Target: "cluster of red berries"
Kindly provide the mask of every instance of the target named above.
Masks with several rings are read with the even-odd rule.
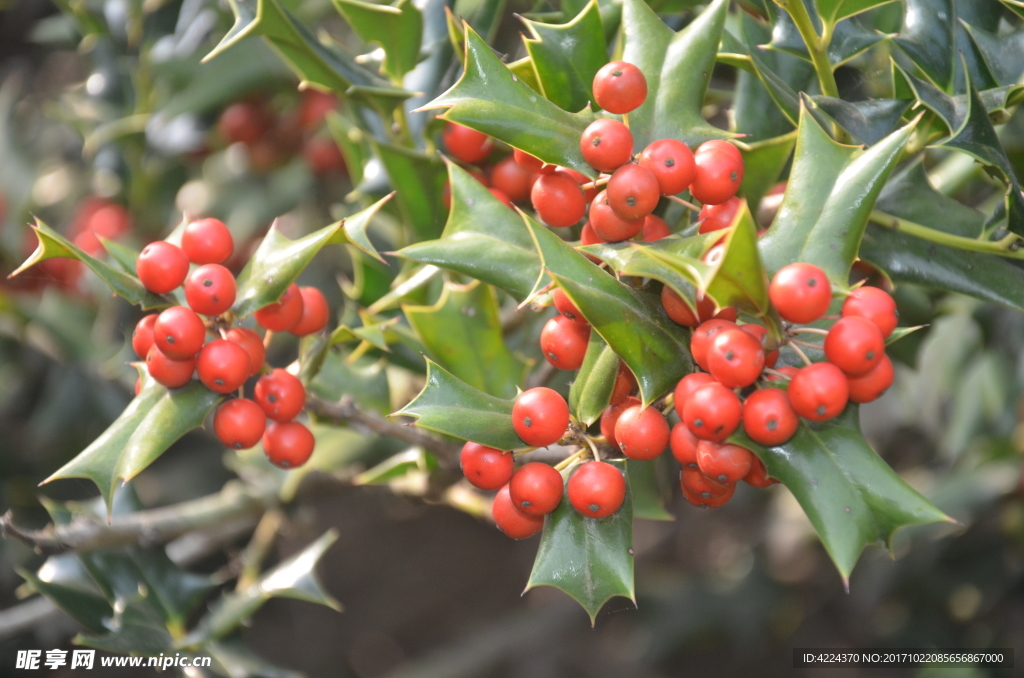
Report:
[[[302,465],[313,452],[313,434],[294,418],[304,409],[306,393],[300,380],[285,370],[265,368],[265,340],[252,329],[235,325],[230,309],[236,298],[236,280],[223,264],[235,249],[231,233],[222,221],[210,218],[188,223],[182,234],[180,247],[164,240],[151,243],[139,254],[136,265],[139,280],[152,293],[167,294],[183,286],[187,306],[174,306],[140,319],[131,338],[134,351],[145,360],[148,373],[156,381],[169,388],[179,388],[190,382],[194,373],[205,387],[219,394],[239,393],[239,397],[221,403],[214,416],[213,430],[222,443],[234,449],[249,449],[261,440],[269,461],[285,469]],[[302,337],[323,330],[330,316],[327,301],[317,288],[291,285],[279,301],[265,306],[254,313],[257,323],[270,332],[289,332]],[[247,381],[259,375],[250,400],[241,396]]]

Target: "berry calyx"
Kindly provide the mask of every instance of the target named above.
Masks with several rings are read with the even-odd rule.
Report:
[[[467,164],[474,164],[486,159],[493,147],[493,140],[486,134],[458,124],[449,122],[445,126],[442,135],[444,146],[451,155],[460,161]]]
[[[206,344],[199,353],[196,363],[196,370],[200,380],[206,387],[217,393],[225,394],[236,390],[243,385],[250,373],[250,362],[248,353],[239,345],[224,339],[217,339]]]
[[[545,447],[554,443],[561,439],[569,425],[570,418],[568,405],[559,393],[547,387],[536,387],[521,393],[517,398],[512,409],[512,424],[517,435],[528,445],[536,447]]]
[[[291,330],[299,321],[302,317],[303,311],[303,299],[300,289],[296,284],[292,283],[283,294],[278,302],[271,303],[256,311],[254,316],[258,324],[268,330],[278,332]]]
[[[694,330],[691,339],[690,348],[693,359],[702,369],[708,370],[707,353],[713,340],[719,333],[729,329],[738,328],[735,323],[727,320],[713,319],[703,323]]]
[[[609,180],[606,189],[608,204],[621,219],[628,220],[641,220],[652,212],[657,206],[660,196],[660,190],[657,178],[649,169],[636,164],[628,164],[617,169]]]
[[[169,388],[177,388],[183,386],[189,382],[195,369],[195,357],[192,356],[184,360],[175,360],[165,355],[155,344],[150,350],[146,358],[147,369],[151,377],[159,383]]]
[[[793,409],[786,391],[775,388],[764,388],[756,391],[748,396],[743,405],[743,427],[749,437],[760,445],[771,446],[779,445],[789,440],[796,432],[799,425],[799,417]]]
[[[751,467],[753,455],[748,449],[732,444],[720,444],[709,441],[703,440],[698,444],[697,455],[697,462],[699,470],[707,477],[721,484],[731,484],[737,482],[747,475]]]
[[[696,166],[694,156],[686,144],[674,139],[663,139],[653,142],[640,154],[638,163],[652,172],[657,179],[660,189],[660,193],[664,195],[675,195],[687,189],[693,181],[696,175]]]
[[[154,345],[154,333],[153,329],[158,316],[157,314],[150,314],[140,319],[133,332],[132,339],[132,345],[133,349],[138,356],[143,359],[148,355],[149,349]]]
[[[265,454],[269,461],[276,466],[287,469],[296,468],[303,465],[312,455],[315,445],[314,435],[303,424],[293,421],[285,422],[272,422],[267,425],[262,441]]]
[[[262,409],[254,401],[247,399],[239,398],[229,400],[219,406],[214,416],[213,425],[215,434],[222,444],[233,449],[248,449],[256,445],[263,436],[266,426],[266,417]]]
[[[613,172],[630,161],[633,150],[633,137],[629,130],[621,121],[605,118],[591,123],[584,131],[580,140],[580,149],[585,160],[595,169],[602,172]]]
[[[541,176],[531,189],[531,201],[535,210],[542,221],[550,226],[557,227],[567,227],[575,225],[586,213],[586,197],[578,182],[569,174],[554,173]]]
[[[894,378],[894,370],[891,360],[887,355],[883,355],[882,359],[877,366],[867,373],[861,376],[848,378],[849,398],[852,402],[861,403],[871,402],[877,399],[892,385]]]
[[[608,202],[607,191],[601,191],[591,203],[589,211],[589,220],[588,224],[593,233],[600,239],[596,242],[617,242],[631,238],[643,230],[644,220],[628,220],[621,217],[614,211]]]
[[[524,513],[517,508],[511,499],[508,485],[504,485],[497,493],[494,498],[491,509],[492,515],[496,525],[505,535],[513,539],[523,539],[531,537],[543,530],[544,520],[543,516],[534,516]]]
[[[525,168],[516,161],[514,157],[509,156],[496,163],[490,172],[490,179],[493,187],[501,191],[513,202],[521,202],[529,197],[533,178],[533,173]]]
[[[498,490],[511,480],[514,470],[514,458],[510,452],[506,452],[468,440],[464,445],[460,454],[460,466],[465,476],[470,483],[483,490]]]
[[[813,322],[826,313],[832,301],[832,290],[826,274],[817,266],[807,263],[794,263],[784,267],[775,274],[769,286],[769,296],[772,303],[784,320],[801,324]]]
[[[752,384],[760,375],[764,367],[765,357],[760,341],[737,326],[717,333],[707,351],[706,359],[709,371],[714,378],[728,388],[743,388]]]
[[[794,411],[800,416],[813,421],[826,421],[839,415],[847,404],[849,392],[847,378],[839,368],[829,362],[819,362],[800,369],[790,382],[788,389],[788,396]]]
[[[622,61],[613,61],[601,68],[595,75],[592,86],[595,102],[603,109],[611,113],[620,114],[628,113],[643,104],[647,94],[647,84],[645,76],[635,65]]]
[[[257,381],[254,391],[254,398],[270,419],[280,422],[291,420],[300,413],[305,403],[306,393],[301,381],[296,377],[283,369],[277,368],[262,377]]]
[[[586,320],[575,305],[561,288],[555,288],[552,294],[552,300],[555,307],[562,315],[570,320],[580,323],[587,324]]]
[[[670,435],[670,427],[664,416],[654,407],[643,408],[639,405],[633,405],[622,412],[615,425],[615,438],[622,452],[630,459],[643,460],[650,460],[659,456],[668,446]]]
[[[183,231],[181,241],[181,248],[193,264],[221,264],[231,256],[234,246],[232,235],[226,225],[220,220],[213,218],[208,218],[189,223]]]
[[[702,234],[725,229],[731,226],[743,202],[737,197],[732,197],[721,204],[705,204],[701,209],[698,217],[699,221],[698,232]]]
[[[303,303],[303,309],[299,320],[289,331],[297,336],[305,336],[319,332],[326,327],[330,313],[328,304],[322,292],[317,287],[301,287],[300,292]]]
[[[563,494],[563,480],[561,474],[550,465],[538,462],[524,464],[513,476],[509,484],[509,493],[514,505],[524,513],[535,516],[543,516],[555,510],[561,501]]]
[[[139,279],[147,290],[156,294],[165,294],[180,286],[188,274],[189,264],[189,258],[182,249],[170,243],[163,241],[156,241],[147,245],[138,256],[136,263],[136,272]]]
[[[245,350],[249,357],[250,370],[248,375],[252,376],[260,372],[265,362],[265,355],[266,353],[263,341],[257,333],[250,329],[246,328],[236,327],[227,331],[226,339],[240,346]]]
[[[846,375],[854,377],[868,373],[880,363],[885,354],[885,346],[882,334],[878,327],[868,319],[857,316],[843,317],[834,324],[825,337],[824,348],[826,359],[841,369]]]
[[[671,231],[667,223],[662,219],[652,214],[644,218],[642,229],[642,239],[646,242],[653,242],[671,235]]]
[[[674,390],[673,397],[675,411],[681,420],[683,417],[683,408],[690,395],[698,389],[710,383],[714,383],[715,379],[709,374],[701,372],[694,372],[681,378]]]
[[[640,400],[635,397],[628,397],[618,404],[611,404],[602,412],[600,423],[600,429],[608,444],[618,450],[619,448],[618,443],[615,437],[615,427],[622,412],[631,407],[640,404]]]
[[[589,325],[571,320],[563,315],[559,315],[547,321],[540,334],[540,346],[547,361],[558,369],[569,370],[576,370],[582,365],[588,345],[591,329]]]
[[[700,439],[721,442],[731,435],[739,425],[742,413],[742,405],[738,397],[733,391],[718,383],[709,383],[693,392],[683,405],[683,420],[691,432]]]
[[[216,264],[206,264],[195,269],[187,278],[184,286],[186,301],[193,310],[200,314],[213,317],[218,316],[232,307],[236,297],[236,282],[230,271],[222,265]]]
[[[586,517],[597,519],[605,518],[613,514],[622,506],[626,492],[626,483],[622,473],[613,465],[598,461],[591,461],[578,466],[570,477],[566,489],[569,500],[574,509]]]
[[[699,150],[695,156],[696,172],[695,177],[690,186],[691,195],[702,203],[714,205],[724,203],[736,194],[740,188],[744,173],[742,158],[738,162],[734,155],[724,151],[718,150],[703,152]]]
[[[551,174],[557,169],[556,165],[547,164],[534,156],[514,147],[513,156],[515,162],[525,169],[533,173],[546,174]]]
[[[841,313],[843,317],[863,317],[875,324],[882,333],[883,338],[888,338],[895,329],[898,323],[898,314],[896,304],[892,297],[881,288],[864,286],[853,290],[843,304]]]
[[[679,422],[673,426],[670,436],[670,448],[673,456],[682,466],[696,468],[697,466],[697,459],[696,455],[698,446],[701,441],[687,427],[684,422]]]
[[[185,360],[193,357],[202,349],[206,336],[206,329],[204,323],[193,310],[182,306],[175,306],[162,311],[157,317],[153,324],[153,343],[168,357],[174,360]]]

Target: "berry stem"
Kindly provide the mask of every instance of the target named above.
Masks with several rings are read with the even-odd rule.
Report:
[[[789,331],[790,334],[806,333],[811,333],[823,335],[827,335],[829,331],[822,329],[818,328],[806,327],[800,327],[796,328],[790,328]]]
[[[602,175],[593,181],[585,184],[581,184],[581,189],[585,191],[591,190],[607,184],[611,177]]]
[[[677,196],[671,195],[665,196],[665,197],[684,206],[690,210],[699,214],[701,208]]]
[[[560,462],[552,467],[556,470],[560,471],[568,467],[574,462],[584,456],[592,453],[589,447],[583,447]]]
[[[630,127],[629,117],[629,113],[625,113],[622,115],[623,119],[623,123],[627,129]]]
[[[804,341],[791,338],[789,341],[789,344],[793,344],[817,350],[823,350],[823,346]]]
[[[267,330],[263,340],[264,348],[268,349],[272,341],[274,334],[273,330]]]
[[[515,459],[517,458],[543,448],[533,447],[527,447],[519,450],[512,450],[511,453]]]
[[[361,357],[371,349],[372,345],[366,341],[361,341],[360,343],[345,360],[345,365],[352,365]]]
[[[790,376],[780,371],[776,370],[772,368],[764,367],[763,372],[786,379],[786,380],[790,380],[791,378]]]
[[[581,435],[582,439],[586,442],[592,453],[594,461],[600,461],[601,457],[598,449],[596,445],[586,433]]]
[[[787,345],[798,354],[807,366],[811,366],[812,362],[802,350],[796,344],[795,346],[792,340]]]

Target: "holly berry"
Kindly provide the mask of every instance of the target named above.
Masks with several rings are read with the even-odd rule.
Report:
[[[714,139],[702,143],[696,150],[695,155],[703,154],[711,152],[720,152],[724,153],[739,163],[743,164],[743,157],[741,152],[738,147],[725,140],[718,139]]]
[[[298,125],[304,129],[313,129],[321,123],[328,113],[334,110],[338,105],[338,100],[334,95],[310,88],[303,90],[298,112]]]
[[[650,170],[655,175],[662,195],[674,195],[687,189],[694,180],[696,173],[695,157],[686,144],[674,139],[661,139],[650,144],[641,154],[638,161],[640,165]]]
[[[756,442],[769,447],[779,445],[787,441],[795,434],[799,424],[799,419],[792,407],[787,392],[776,388],[764,388],[756,391],[748,396],[743,405],[743,427],[749,437]]]
[[[849,392],[847,378],[839,368],[829,362],[819,362],[800,369],[790,382],[788,389],[788,396],[793,409],[799,416],[818,422],[831,419],[839,415],[847,404]]]
[[[606,186],[607,202],[619,217],[626,220],[640,220],[652,212],[657,206],[660,196],[660,190],[657,178],[649,169],[636,164],[629,164],[621,167],[613,173]]]
[[[695,313],[679,294],[667,285],[662,288],[661,297],[661,302],[669,318],[678,324],[690,327],[696,327],[699,323],[698,317]]]
[[[643,220],[642,235],[642,239],[646,242],[653,242],[671,235],[671,231],[667,223],[662,219],[654,215],[649,215]]]
[[[760,488],[764,488],[777,483],[778,481],[768,476],[766,468],[761,460],[754,455],[750,470],[743,480],[748,484],[754,487]]]
[[[314,287],[301,287],[300,292],[303,304],[302,314],[299,320],[289,331],[297,336],[305,336],[321,331],[326,327],[330,313],[328,304],[322,292]]]
[[[509,156],[496,163],[491,171],[490,178],[493,187],[501,191],[513,202],[521,202],[529,197],[533,179],[533,173],[520,165],[513,156]]]
[[[188,274],[189,264],[189,258],[182,249],[165,241],[156,241],[147,245],[138,256],[136,263],[136,272],[139,279],[147,290],[156,294],[165,294],[180,286]]]
[[[159,314],[153,324],[153,342],[166,356],[174,360],[185,360],[193,357],[202,349],[206,336],[206,329],[204,323],[193,310],[182,306],[175,306],[165,310]]]
[[[693,392],[683,405],[683,420],[694,435],[701,439],[719,442],[730,436],[738,427],[742,412],[742,405],[738,397],[733,391],[718,383],[709,383]]]
[[[175,360],[167,356],[155,345],[148,352],[146,359],[147,369],[151,377],[161,384],[169,388],[177,388],[183,386],[189,382],[195,369],[195,357],[191,356],[184,360]]]
[[[140,319],[133,332],[132,339],[132,347],[136,354],[141,358],[145,359],[150,349],[154,343],[154,333],[153,329],[158,316],[157,314],[149,314]]]
[[[199,353],[196,364],[199,379],[206,387],[215,392],[225,394],[236,390],[243,385],[250,373],[250,363],[248,353],[239,345],[224,339],[217,339],[206,344]]]
[[[216,264],[206,264],[195,269],[188,277],[184,286],[186,299],[189,306],[198,313],[207,316],[218,316],[232,307],[236,297],[236,282],[230,271],[222,265]]]
[[[599,238],[598,242],[617,242],[629,239],[642,231],[644,224],[644,220],[628,220],[621,217],[614,211],[608,202],[607,191],[601,191],[591,203],[589,211],[589,225],[593,233]]]
[[[628,113],[641,105],[647,97],[647,84],[645,76],[635,65],[622,61],[614,61],[607,64],[596,73],[592,85],[595,103],[603,109],[611,113],[620,114]]]
[[[514,209],[514,205],[511,199],[502,191],[498,189],[494,188],[488,188],[489,192],[496,198],[504,204],[511,209]]]
[[[710,479],[722,484],[731,484],[737,482],[747,475],[751,467],[753,455],[748,449],[732,444],[719,444],[711,441],[701,440],[698,446],[697,453],[697,464],[701,472]]]
[[[681,471],[680,482],[684,497],[693,505],[707,507],[717,507],[723,505],[732,497],[735,490],[735,484],[721,484],[707,477],[697,468],[684,467]]]
[[[303,424],[293,421],[285,422],[272,422],[268,424],[262,438],[262,443],[266,457],[273,465],[286,469],[295,468],[303,465],[312,454],[315,446],[315,440],[313,434]]]
[[[760,375],[764,367],[765,357],[760,341],[737,326],[717,333],[707,351],[706,357],[709,371],[715,379],[728,388],[744,388],[752,384]]]
[[[721,204],[705,204],[701,209],[698,218],[699,222],[698,233],[707,233],[728,228],[732,225],[742,203],[738,197],[732,197]]]
[[[689,429],[683,422],[679,422],[672,427],[669,443],[671,451],[674,458],[683,466],[696,468],[697,464],[696,456],[698,445],[701,441]]]
[[[794,263],[784,267],[777,272],[770,283],[769,290],[770,300],[784,320],[803,324],[815,321],[827,312],[832,300],[831,286],[825,273],[817,266],[807,263]]]
[[[887,338],[892,334],[898,323],[898,313],[895,301],[888,293],[879,288],[865,286],[853,290],[844,302],[841,313],[843,317],[863,317],[875,324],[882,333],[883,338]]]
[[[580,239],[581,246],[585,246],[595,244],[608,242],[597,235],[592,226],[590,221],[586,221],[581,230]],[[591,260],[595,260],[595,258],[589,255],[587,255]],[[593,201],[590,208],[593,209]]]
[[[543,516],[555,510],[561,501],[563,494],[563,480],[561,474],[550,465],[538,462],[524,464],[513,476],[509,484],[509,493],[514,505],[524,513],[535,516]]]
[[[626,483],[622,473],[613,465],[598,461],[591,461],[578,466],[569,479],[566,490],[570,503],[578,512],[587,517],[598,519],[610,516],[622,506],[626,492]]]
[[[586,197],[578,182],[568,174],[554,173],[541,176],[531,189],[531,201],[538,215],[543,222],[554,227],[567,227],[575,225],[586,213]]]
[[[692,393],[703,386],[716,381],[710,374],[699,372],[694,372],[681,378],[674,390],[673,398],[674,402],[674,409],[681,420],[683,417],[683,409],[686,402]]]
[[[590,334],[590,325],[573,321],[563,315],[559,315],[547,321],[540,334],[540,346],[547,361],[558,369],[571,370],[576,370],[582,365],[588,345]]]
[[[640,400],[635,397],[628,397],[618,404],[611,404],[602,412],[600,423],[600,429],[608,444],[617,449],[619,448],[618,443],[615,437],[615,427],[622,412],[631,407],[640,404]]]
[[[799,372],[799,368],[792,366],[780,366],[775,371],[785,375],[785,377],[774,374],[769,374],[767,377],[768,381],[790,380]]]
[[[664,416],[654,407],[643,408],[638,404],[623,410],[615,426],[615,438],[622,452],[630,459],[643,460],[651,460],[660,455],[668,445],[670,436],[670,427]]]
[[[232,235],[225,224],[220,220],[213,218],[208,218],[189,223],[183,231],[181,241],[181,248],[193,264],[221,264],[231,256],[234,246]]]
[[[552,294],[552,298],[554,306],[562,315],[570,320],[585,324],[588,322],[561,288],[556,287]]]
[[[278,332],[291,330],[302,318],[304,301],[300,289],[296,284],[292,283],[277,302],[272,303],[256,311],[254,315],[258,324],[268,330]]]
[[[254,391],[254,398],[270,419],[280,422],[291,420],[300,413],[305,403],[306,393],[301,381],[296,377],[283,369],[277,368],[262,377],[257,381]]]
[[[509,486],[505,485],[495,495],[491,508],[492,516],[497,527],[507,536],[514,539],[523,539],[531,537],[543,530],[544,520],[543,516],[534,516],[524,513],[517,508],[510,497]]]
[[[704,370],[708,370],[707,353],[715,337],[722,331],[738,328],[735,323],[727,320],[713,319],[703,323],[695,329],[691,337],[690,350],[695,362]]]
[[[266,417],[263,411],[256,403],[248,399],[238,398],[229,400],[219,406],[214,416],[213,425],[215,434],[222,444],[233,449],[248,449],[256,445],[263,435],[266,427]]]
[[[857,403],[865,403],[873,401],[880,397],[892,384],[894,379],[894,369],[891,361],[888,356],[884,355],[877,366],[867,373],[861,376],[848,378],[849,396],[850,400]]]
[[[554,390],[544,387],[536,387],[521,393],[517,398],[512,409],[512,421],[515,432],[528,446],[545,447],[560,440],[568,427],[570,419],[568,406],[562,396]]]
[[[506,452],[474,442],[469,441],[464,444],[460,454],[460,466],[465,476],[470,483],[483,490],[494,490],[499,489],[508,483],[512,477],[514,470],[514,457],[510,452]]]
[[[619,368],[609,401],[611,405],[621,404],[630,395],[637,384],[635,377],[632,372],[625,363],[620,361]]]
[[[570,168],[558,168],[555,173],[560,174],[567,175],[573,178],[581,187],[584,192],[586,202],[591,202],[596,196],[598,192],[597,188],[593,186],[590,178],[574,169]]]
[[[702,152],[695,154],[696,174],[694,179],[690,186],[691,195],[704,204],[720,204],[725,202],[735,195],[739,189],[744,175],[744,169],[742,159],[738,160],[731,154],[722,150]]]
[[[767,329],[763,326],[753,323],[749,323],[739,326],[742,331],[746,332],[756,339],[764,349],[767,342]],[[765,354],[765,366],[770,368],[774,367],[777,362],[779,355],[779,349],[773,351]]]
[[[243,143],[249,145],[256,143],[269,131],[271,124],[270,118],[264,107],[254,102],[238,102],[227,107],[222,113],[218,122],[218,128],[222,136],[230,143]]]
[[[878,327],[868,319],[857,316],[843,317],[834,324],[825,337],[824,350],[827,360],[841,369],[846,375],[854,377],[866,374],[879,364],[885,353],[884,337]]]
[[[250,329],[246,328],[236,327],[227,331],[226,338],[230,341],[242,347],[247,352],[249,359],[250,369],[249,376],[259,373],[264,364],[266,351],[262,340],[257,333]]]
[[[493,140],[486,134],[458,124],[449,122],[445,126],[442,136],[444,145],[448,152],[461,162],[468,164],[475,164],[487,158],[493,147]]]
[[[547,164],[534,156],[515,148],[513,148],[513,157],[515,162],[525,169],[533,173],[546,174],[551,174],[557,169],[556,165]]]
[[[596,120],[585,129],[580,140],[580,149],[585,160],[595,169],[602,172],[613,172],[631,160],[633,149],[633,138],[628,128],[621,121],[605,118]]]
[[[302,150],[303,157],[307,165],[314,174],[320,176],[332,173],[345,173],[347,169],[344,158],[337,144],[332,138],[325,136],[315,136],[306,141]]]

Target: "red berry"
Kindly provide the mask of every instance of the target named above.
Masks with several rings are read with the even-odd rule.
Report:
[[[321,136],[316,136],[307,140],[302,149],[302,155],[307,165],[314,174],[320,176],[332,173],[345,173],[347,169],[344,158],[336,142],[329,137]]]
[[[641,220],[656,208],[660,197],[660,190],[657,178],[649,169],[635,164],[628,164],[615,171],[606,186],[607,202],[618,216],[626,220]]]
[[[744,173],[742,160],[738,161],[728,153],[720,151],[699,153],[695,156],[696,170],[696,176],[690,186],[691,195],[704,204],[721,204],[735,196],[741,185]]]
[[[603,109],[611,113],[620,114],[628,113],[643,104],[647,94],[647,84],[645,76],[635,65],[622,61],[615,61],[607,64],[596,73],[592,84],[595,103]]]
[[[791,366],[781,366],[775,370],[785,375],[786,379],[778,375],[773,374],[769,374],[767,378],[771,381],[790,380],[799,372],[799,368]]]
[[[561,288],[556,287],[552,294],[552,298],[555,308],[565,317],[569,319],[583,324],[587,324],[586,320],[578,309]]]
[[[606,191],[602,191],[595,197],[590,206],[588,224],[596,236],[601,239],[597,242],[617,242],[629,239],[642,231],[644,224],[644,220],[627,220],[620,217],[609,205]]]
[[[767,332],[766,328],[760,325],[752,323],[740,325],[740,329],[754,337],[761,345],[763,350],[766,346],[767,342]],[[773,351],[765,354],[765,366],[770,368],[774,367],[777,362],[779,355],[779,349]]]
[[[701,372],[694,372],[681,378],[674,390],[673,398],[674,402],[674,409],[681,420],[683,417],[683,409],[686,402],[689,398],[691,394],[701,387],[710,383],[714,383],[715,379],[709,374]]]
[[[807,263],[794,263],[784,267],[775,274],[769,287],[770,300],[783,319],[791,322],[805,324],[815,321],[827,312],[832,300],[832,290],[826,274],[817,266]]]
[[[314,436],[303,424],[293,421],[285,422],[272,422],[267,425],[262,441],[265,454],[269,461],[276,466],[287,469],[299,467],[305,463],[313,453],[315,442]]]
[[[857,403],[866,403],[877,399],[892,385],[894,378],[894,369],[891,361],[888,356],[884,355],[877,366],[867,373],[861,376],[848,378],[849,396],[850,400]]]
[[[590,221],[586,221],[581,231],[581,238],[580,242],[581,246],[585,246],[595,244],[608,242],[597,235],[592,226]],[[593,202],[590,208],[593,209]]]
[[[532,516],[522,512],[515,505],[510,497],[509,486],[505,485],[497,493],[494,498],[491,509],[493,518],[497,527],[507,536],[514,539],[525,539],[533,536],[542,530],[544,523],[544,516]]]
[[[600,427],[601,433],[609,444],[617,450],[619,449],[618,443],[615,437],[615,427],[622,412],[631,407],[640,404],[640,400],[635,397],[628,397],[618,404],[611,404],[603,411],[600,422]]]
[[[664,416],[654,407],[643,408],[638,404],[623,410],[615,426],[615,438],[622,452],[630,459],[649,460],[656,458],[663,452],[669,443],[670,427]]]
[[[683,299],[680,295],[667,285],[662,288],[661,297],[661,301],[664,308],[669,317],[678,324],[691,327],[696,327],[699,323],[698,317],[693,310]]]
[[[696,390],[686,401],[683,407],[683,420],[694,435],[703,440],[721,442],[731,435],[739,425],[742,413],[742,404],[734,392],[718,383],[710,383]]]
[[[261,139],[271,126],[270,116],[262,106],[253,102],[238,102],[227,107],[221,115],[218,124],[218,128],[222,136],[230,143],[243,143],[248,145],[253,144]]]
[[[843,317],[834,324],[825,337],[824,350],[827,360],[838,367],[849,376],[860,376],[869,372],[878,365],[885,354],[884,338],[876,325],[868,319],[857,316]]]
[[[768,476],[766,468],[760,459],[754,456],[750,470],[743,480],[748,484],[754,487],[760,488],[764,488],[777,483],[778,481]]]
[[[748,436],[757,443],[770,447],[782,444],[791,438],[796,432],[799,425],[799,419],[792,407],[786,392],[776,388],[765,388],[756,391],[747,397],[743,406],[743,426]]]
[[[732,224],[743,202],[738,198],[732,197],[721,204],[705,204],[701,209],[698,217],[699,221],[698,233],[706,233],[729,228]]]
[[[150,350],[146,357],[147,369],[151,377],[161,384],[169,388],[175,388],[183,386],[189,382],[195,369],[195,360],[194,356],[181,361],[168,358],[155,344]]]
[[[701,441],[688,428],[683,422],[679,422],[673,426],[670,436],[670,448],[673,456],[683,467],[697,467],[697,461],[696,457],[698,445]]]
[[[212,218],[208,218],[192,222],[186,226],[182,234],[181,248],[193,264],[220,264],[227,260],[232,254],[234,247],[232,236],[226,225],[222,221]]]
[[[538,462],[524,464],[513,476],[509,484],[509,493],[514,505],[526,514],[537,516],[543,516],[555,510],[561,501],[563,494],[563,480],[561,474],[550,465]]]
[[[531,171],[521,166],[513,157],[509,156],[495,164],[491,171],[490,177],[493,187],[501,191],[513,202],[521,202],[529,197],[532,184],[533,175]]]
[[[256,445],[263,436],[266,426],[266,416],[260,407],[254,402],[248,399],[238,398],[229,400],[219,406],[214,416],[213,424],[215,434],[222,444],[233,449],[248,449]]]
[[[514,457],[510,452],[506,452],[474,442],[469,441],[464,444],[460,454],[460,466],[465,476],[470,483],[483,490],[496,490],[507,484],[512,477],[514,470]]]
[[[155,241],[146,246],[138,256],[136,264],[136,271],[140,281],[148,291],[158,294],[168,293],[182,284],[188,274],[189,262],[187,255],[179,247],[164,241]]]
[[[645,242],[653,242],[671,235],[671,231],[667,223],[662,219],[654,215],[649,215],[643,220],[642,237]]]
[[[195,312],[188,308],[181,306],[175,306],[165,310],[158,315],[153,325],[153,342],[168,357],[174,360],[185,360],[193,357],[202,349],[206,336],[206,328],[202,321]]]
[[[739,481],[748,474],[752,464],[753,455],[748,449],[732,444],[720,444],[702,439],[698,445],[697,456],[698,467],[705,476],[717,482],[724,484],[731,484]]]
[[[550,388],[536,387],[523,392],[517,397],[512,410],[512,421],[515,432],[528,446],[545,447],[554,443],[561,439],[569,425],[570,418],[568,405],[560,394]]]
[[[132,345],[133,349],[138,356],[143,359],[148,355],[149,349],[154,345],[154,333],[153,329],[158,316],[157,314],[150,314],[139,320],[133,332],[132,339]]]
[[[726,307],[716,311],[716,307],[714,301],[709,297],[705,295],[697,300],[697,309],[702,323],[711,319],[724,320],[735,322],[738,316],[737,310],[733,307]]]
[[[632,156],[633,148],[633,138],[628,128],[621,121],[606,118],[596,120],[585,129],[580,140],[580,149],[585,160],[595,169],[602,172],[612,172],[629,162]]]
[[[707,353],[716,335],[725,330],[737,328],[735,323],[727,320],[713,319],[703,323],[695,329],[692,335],[690,344],[691,354],[697,364],[704,370],[708,370]]]
[[[496,198],[503,203],[508,207],[514,209],[514,205],[510,198],[502,191],[498,189],[494,188],[488,188],[489,192]]]
[[[576,370],[582,365],[588,345],[590,334],[590,325],[576,322],[564,316],[560,315],[547,321],[540,335],[540,346],[545,357],[552,365],[559,369],[570,370]]]
[[[698,468],[684,467],[680,474],[681,487],[684,497],[693,504],[698,506],[713,507],[721,506],[731,498],[735,490],[735,484],[721,484],[705,476]]]
[[[616,405],[625,401],[629,396],[637,385],[636,379],[632,372],[625,363],[620,361],[619,368],[613,388],[611,396],[609,401],[611,405]]]
[[[705,142],[700,145],[695,152],[695,155],[703,154],[711,152],[722,152],[731,157],[738,163],[743,163],[743,157],[741,152],[738,147],[725,140],[718,139],[714,139]]]
[[[269,330],[278,332],[291,330],[302,318],[304,303],[300,289],[296,284],[292,283],[277,302],[272,303],[256,311],[254,315],[259,325]]]
[[[758,339],[736,327],[717,333],[707,351],[706,357],[709,371],[715,379],[728,388],[744,388],[754,383],[760,375],[764,367],[764,351]]]
[[[298,125],[304,129],[311,129],[319,125],[329,112],[333,111],[338,105],[338,101],[335,96],[312,88],[308,88],[302,91],[298,114]]]
[[[618,511],[624,501],[626,492],[626,483],[622,473],[613,465],[598,461],[591,461],[578,466],[569,479],[566,489],[570,503],[578,512],[587,517],[598,519],[607,517]]]
[[[788,395],[794,411],[802,417],[819,422],[834,418],[842,412],[848,401],[849,388],[846,377],[839,368],[829,362],[820,362],[803,368],[791,379],[788,389]]]
[[[536,157],[518,149],[513,148],[513,154],[514,160],[522,167],[530,172],[542,174],[551,174],[557,169],[556,165],[546,164]]]
[[[225,394],[236,390],[243,385],[250,373],[250,363],[248,354],[241,346],[224,339],[217,339],[205,345],[200,352],[197,359],[197,372],[200,380],[206,387],[215,392]]]
[[[579,184],[584,192],[586,202],[591,202],[596,196],[598,192],[597,188],[590,185],[592,182],[587,176],[571,168],[558,168],[555,173],[558,174],[567,175],[575,180]],[[589,186],[584,189],[582,188],[585,184]]]
[[[549,226],[558,227],[567,227],[575,225],[586,213],[586,200],[585,195],[578,182],[568,174],[555,173],[541,176],[531,189],[531,201],[540,219]]]
[[[687,189],[695,178],[696,170],[694,155],[684,143],[673,139],[662,139],[652,143],[641,153],[638,163],[649,170],[655,175],[662,195],[675,195]]]
[[[300,413],[305,403],[306,393],[301,381],[296,377],[283,369],[278,368],[261,377],[257,382],[254,391],[254,398],[270,419],[280,422],[289,421]]]
[[[188,277],[185,283],[185,295],[188,305],[199,314],[210,316],[217,316],[230,309],[236,298],[236,282],[230,271],[222,265],[216,264],[206,264],[195,269]]]
[[[226,338],[230,341],[240,346],[245,350],[249,357],[250,365],[250,376],[257,374],[263,367],[265,360],[265,348],[262,340],[257,333],[250,329],[237,327],[227,331]]]
[[[326,327],[330,313],[328,304],[322,292],[314,287],[301,287],[300,292],[303,303],[303,310],[299,320],[289,331],[298,336],[304,336],[321,331]]]
[[[445,148],[450,154],[461,162],[468,164],[474,164],[486,159],[493,147],[493,140],[486,134],[458,124],[448,122],[445,127],[442,135]]]
[[[854,316],[866,318],[876,325],[882,333],[883,338],[889,337],[898,324],[898,314],[896,304],[892,297],[886,292],[878,287],[864,287],[853,290],[847,298],[842,307],[842,317],[849,317]]]

